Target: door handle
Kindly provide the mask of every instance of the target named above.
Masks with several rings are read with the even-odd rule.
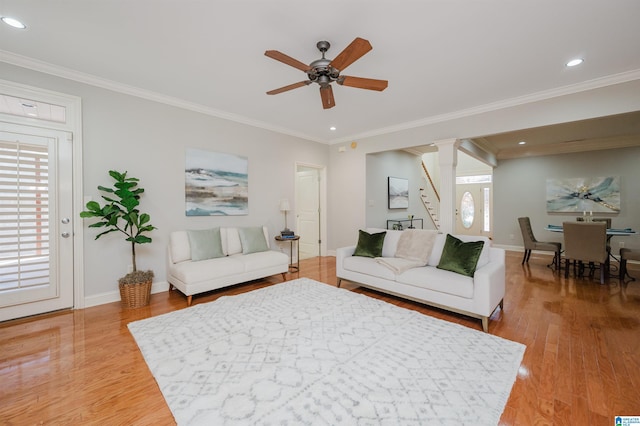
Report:
[[[68,238],[70,235],[70,233],[68,232],[64,232],[60,235],[64,238]]]

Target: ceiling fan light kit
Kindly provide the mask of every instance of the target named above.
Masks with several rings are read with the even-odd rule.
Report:
[[[358,77],[343,76],[339,73],[370,51],[372,47],[368,40],[357,38],[332,60],[325,58],[325,53],[330,49],[330,43],[326,41],[319,41],[316,46],[323,56],[307,65],[287,55],[275,50],[265,50],[265,55],[307,73],[308,79],[297,83],[292,84],[267,92],[268,95],[274,95],[308,85],[316,82],[320,87],[320,92],[323,108],[328,109],[335,106],[335,102],[331,83],[335,82],[340,85],[370,90],[383,91],[388,85],[388,81]]]

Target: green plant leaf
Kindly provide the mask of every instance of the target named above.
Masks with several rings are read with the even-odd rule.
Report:
[[[109,193],[113,193],[114,192],[113,189],[101,186],[98,186],[98,189],[101,191]]]
[[[111,170],[110,169],[109,174],[114,180],[119,181],[117,182],[123,181],[126,176],[127,173],[126,170],[123,174],[113,170]]]
[[[148,214],[144,213],[140,215],[139,224],[140,225],[144,225],[144,224],[149,222],[150,221],[150,217]]]
[[[132,243],[131,248],[135,266],[135,244],[151,243],[152,239],[144,234],[155,229],[150,223],[150,216],[145,213],[141,214],[137,207],[140,203],[140,196],[145,190],[137,187],[139,179],[132,177],[127,177],[127,172],[122,173],[110,169],[109,174],[115,181],[112,188],[97,186],[102,193],[101,198],[105,202],[103,206],[95,201],[88,202],[85,211],[80,212],[80,218],[98,218],[99,220],[88,226],[92,228],[100,228],[104,230],[97,235],[95,239],[112,232],[119,232],[125,235],[125,240]]]

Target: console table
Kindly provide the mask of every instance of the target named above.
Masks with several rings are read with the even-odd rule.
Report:
[[[421,218],[415,218],[412,220],[408,219],[388,219],[387,222],[387,229],[393,229],[393,225],[396,224],[400,224],[402,227],[402,229],[410,229],[410,226],[413,220],[413,222],[413,228],[417,228],[417,222],[419,222],[419,226],[422,230],[423,228],[423,219]]]

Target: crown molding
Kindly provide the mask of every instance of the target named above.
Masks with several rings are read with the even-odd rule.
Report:
[[[480,114],[546,100],[554,98],[587,91],[618,84],[624,83],[640,79],[640,69],[630,71],[598,78],[575,84],[547,90],[491,103],[470,108],[433,116],[418,120],[378,129],[345,138],[330,140],[330,144],[342,143],[349,140],[367,138],[430,125]]]
[[[13,65],[113,91],[169,105],[215,117],[319,143],[332,145],[396,132],[453,120],[558,97],[573,94],[640,79],[640,70],[635,70],[594,79],[583,82],[474,107],[391,126],[333,140],[323,140],[286,128],[275,126],[239,115],[230,113],[172,97],[105,79],[89,74],[58,66],[0,49],[0,61]]]
[[[327,144],[327,140],[320,140],[309,135],[293,131],[286,128],[275,126],[239,115],[230,113],[173,97],[142,89],[85,73],[62,67],[0,49],[0,62],[2,62],[74,81],[108,90],[160,103],[203,114],[283,134],[320,143]]]

